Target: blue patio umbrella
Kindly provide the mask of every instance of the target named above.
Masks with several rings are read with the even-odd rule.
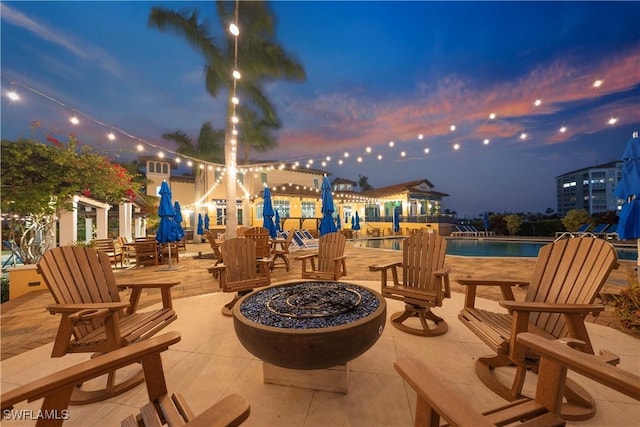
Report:
[[[200,212],[198,215],[197,230],[197,234],[200,235],[204,235],[203,220],[202,214]]]
[[[335,210],[334,203],[332,196],[331,187],[328,177],[324,176],[321,188],[322,210],[321,211],[323,215],[320,223],[319,230],[321,236],[332,232],[336,232],[337,230],[332,216]]]
[[[393,218],[393,231],[397,233],[398,232],[400,231],[400,222],[399,224],[400,218],[400,207],[396,206],[394,209]]]
[[[352,229],[357,231],[361,229],[360,223],[360,219],[357,210],[353,219]]]
[[[208,213],[205,213],[204,218],[204,228],[205,230],[209,230],[210,221],[209,218]]]
[[[180,240],[184,239],[185,235],[184,230],[182,227],[181,222],[182,224],[183,219],[181,211],[181,207],[178,201],[175,201],[174,205],[174,209],[175,215],[174,219],[178,226],[180,235],[181,236]]]
[[[623,165],[622,168],[622,177],[614,192],[617,197],[624,200],[622,207],[619,213],[619,220],[617,230],[619,238],[623,240],[627,239],[640,239],[640,143],[637,132],[634,132],[633,137],[628,141],[622,156]],[[637,243],[640,247],[640,240]]]
[[[269,188],[265,186],[263,193],[263,228],[268,229],[270,237],[275,238],[277,234],[276,226],[273,221],[273,218],[275,214],[274,212],[271,195]]]
[[[160,215],[160,221],[156,235],[156,241],[162,244],[176,242],[181,240],[180,230],[178,225],[175,220],[175,211],[171,201],[171,192],[167,183],[163,180],[159,193],[161,197],[158,212],[159,217]],[[169,268],[172,268],[171,263],[172,258],[170,251],[171,247],[169,244]]]
[[[275,225],[277,233],[282,231],[280,215],[278,210],[275,210]]]

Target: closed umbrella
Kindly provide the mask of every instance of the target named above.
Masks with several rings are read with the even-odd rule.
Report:
[[[182,224],[183,219],[181,211],[181,207],[178,201],[175,201],[174,205],[174,209],[175,215],[174,219],[177,224],[179,229],[180,239],[180,240],[184,239],[185,235],[184,230],[182,227],[181,222]]]
[[[320,224],[319,231],[321,236],[332,232],[336,232],[337,230],[332,216],[335,209],[331,190],[331,186],[328,177],[324,176],[321,188],[322,213],[323,215]]]
[[[273,221],[273,218],[275,214],[274,212],[271,195],[269,188],[265,186],[263,194],[263,228],[267,229],[271,238],[275,238],[277,234],[276,226]]]
[[[640,249],[640,140],[637,132],[634,132],[633,137],[628,141],[622,156],[623,165],[622,170],[622,177],[614,192],[617,197],[624,200],[619,216],[617,231],[619,238],[623,240],[630,239],[637,239],[638,248]],[[637,264],[640,265],[640,251]]]
[[[161,197],[158,212],[160,219],[158,230],[156,234],[156,241],[162,244],[175,242],[181,240],[180,231],[179,227],[175,220],[175,211],[171,201],[171,192],[167,183],[163,180],[159,193]],[[169,247],[169,257],[168,268],[172,270],[171,244]]]
[[[352,225],[352,229],[358,231],[361,229],[360,223],[360,219],[357,210],[355,213],[354,220]]]
[[[209,218],[208,213],[205,213],[204,218],[204,228],[205,230],[209,230],[210,221]]]
[[[277,233],[282,231],[281,225],[281,221],[280,216],[278,210],[275,210],[275,223]]]
[[[400,217],[400,207],[395,206],[394,210],[393,219],[393,231],[397,233],[398,232],[400,231],[400,223],[399,225]]]
[[[202,215],[200,212],[198,215],[197,230],[197,234],[202,236],[203,234],[204,236],[203,219]]]

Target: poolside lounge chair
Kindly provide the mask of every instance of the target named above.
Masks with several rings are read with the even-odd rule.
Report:
[[[431,312],[430,308],[442,306],[443,299],[450,298],[449,270],[445,265],[446,240],[435,233],[420,233],[403,239],[403,261],[386,264],[372,265],[370,271],[381,271],[381,293],[385,297],[402,301],[406,304],[404,311],[391,315],[392,325],[398,329],[411,334],[423,336],[435,336],[444,334],[448,329],[447,323],[443,319]],[[419,318],[421,327],[417,328],[404,323],[409,318]],[[391,268],[393,283],[388,284],[388,272]],[[402,267],[402,279],[398,278],[398,267]],[[436,325],[431,327],[427,321],[431,322]]]
[[[44,280],[56,303],[47,307],[50,314],[61,314],[61,319],[52,352],[52,357],[60,357],[70,353],[107,353],[151,337],[175,320],[177,316],[172,305],[171,288],[181,282],[116,284],[109,256],[105,253],[92,248],[76,246],[63,246],[47,250],[37,264],[37,270]],[[85,391],[79,387],[74,390],[73,403],[82,404],[100,401],[124,392],[142,382],[144,378],[140,373],[115,384],[116,376],[114,371],[109,374],[105,388],[97,391]],[[161,289],[162,307],[151,311],[137,312],[141,291],[155,288]],[[130,287],[131,293],[129,302],[121,301],[119,291]]]
[[[618,240],[619,238],[617,231],[618,224],[616,223],[617,224],[612,224],[606,231],[604,237],[607,240]]]
[[[606,363],[597,356],[583,353],[571,348],[570,344],[557,340],[548,340],[531,333],[522,333],[517,337],[518,344],[534,351],[540,355],[541,359],[535,394],[534,398],[524,398],[504,406],[481,413],[474,410],[460,401],[460,394],[444,380],[441,370],[426,365],[414,358],[400,356],[393,365],[409,386],[417,392],[417,399],[414,426],[439,426],[441,417],[453,427],[511,425],[521,420],[523,426],[554,426],[566,424],[560,415],[561,404],[568,369],[640,401],[640,377],[633,373],[621,370]]]
[[[556,240],[540,249],[531,281],[496,279],[481,279],[461,278],[456,280],[467,288],[465,304],[458,317],[462,322],[494,351],[494,355],[479,358],[476,362],[476,372],[481,381],[504,399],[513,400],[520,398],[526,372],[530,369],[536,371],[538,367],[537,359],[515,340],[518,334],[527,330],[548,338],[575,338],[585,342],[582,351],[594,353],[584,322],[586,315],[604,310],[604,306],[593,304],[612,269],[617,267],[617,256],[614,247],[604,240],[585,237]],[[574,383],[567,381],[567,401],[562,410],[563,418],[579,420],[591,418],[595,411],[594,402],[588,391]],[[475,307],[476,290],[477,286],[500,286],[504,300],[500,303],[509,313],[495,313]],[[496,374],[496,368],[515,366],[516,372],[511,385],[504,385]],[[514,285],[528,285],[528,291],[524,302],[515,301],[511,288]]]
[[[170,346],[180,341],[180,334],[174,331],[166,333],[142,342],[97,357],[49,375],[4,393],[1,397],[3,417],[10,413],[14,406],[22,402],[30,402],[43,399],[40,410],[27,410],[33,413],[32,418],[42,414],[37,421],[37,426],[63,426],[65,412],[72,423],[74,418],[81,422],[81,418],[73,417],[73,411],[67,412],[70,402],[70,397],[77,384],[89,381],[109,373],[114,369],[124,368],[135,363],[141,363],[145,374],[148,402],[137,416],[131,415],[122,421],[121,426],[126,427],[151,426],[221,426],[240,425],[250,415],[250,404],[245,398],[237,394],[228,395],[212,405],[196,417],[180,394],[169,394],[165,378],[161,355]]]
[[[295,230],[293,240],[298,247],[307,249],[312,248],[317,248],[319,244],[318,239],[314,238],[307,230]]]

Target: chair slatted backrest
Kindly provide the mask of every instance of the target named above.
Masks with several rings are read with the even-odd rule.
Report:
[[[337,232],[333,232],[322,235],[318,240],[318,265],[317,269],[320,271],[333,271],[335,264],[333,260],[336,258],[343,256],[346,241],[346,237],[341,233]]]
[[[446,240],[435,233],[420,233],[403,239],[403,286],[418,288],[423,291],[432,292],[436,295],[441,291],[441,286],[440,282],[433,273],[443,268],[445,264]]]
[[[247,229],[244,233],[244,237],[251,240],[255,242],[256,247],[255,252],[257,258],[262,258],[271,256],[271,242],[269,232],[268,230],[262,227],[252,227]]]
[[[526,301],[531,302],[563,303],[570,304],[592,304],[611,271],[617,264],[617,256],[614,247],[604,240],[590,237],[562,239],[541,248],[527,294]],[[558,337],[567,336],[567,328],[562,314],[556,313],[531,313],[530,322]]]
[[[224,272],[227,282],[235,282],[257,278],[256,257],[256,245],[253,240],[246,238],[232,238],[224,241],[220,246],[220,250],[225,267]]]
[[[92,248],[76,246],[63,246],[47,250],[37,264],[37,268],[39,273],[43,278],[57,304],[66,304],[112,302],[121,302],[108,255],[101,251]],[[78,339],[100,326],[84,325],[74,328],[74,334]]]
[[[138,241],[137,239],[135,243],[136,263],[137,266],[144,265],[158,265],[158,243],[154,240],[144,240]]]

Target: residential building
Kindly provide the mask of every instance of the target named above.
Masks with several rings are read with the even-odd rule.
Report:
[[[616,210],[621,201],[616,198],[614,191],[622,176],[622,161],[615,161],[609,163],[575,170],[556,177],[557,195],[557,212],[560,217],[565,216],[567,212],[573,209],[584,210],[592,214]]]

